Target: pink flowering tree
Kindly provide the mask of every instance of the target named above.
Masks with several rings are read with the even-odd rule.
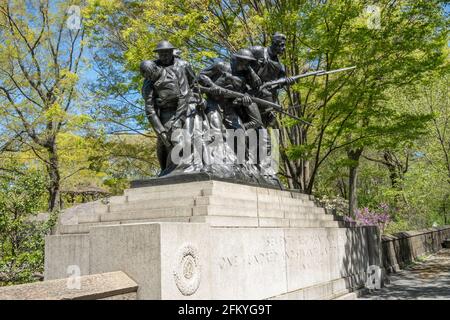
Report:
[[[385,229],[390,222],[391,221],[391,217],[390,213],[391,209],[386,203],[382,203],[375,209],[370,209],[367,207],[360,209],[355,210],[354,217],[349,216],[345,216],[344,220],[348,222],[355,223],[359,226],[378,226],[383,234]]]

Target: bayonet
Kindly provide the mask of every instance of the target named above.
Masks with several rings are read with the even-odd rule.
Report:
[[[355,66],[351,66],[353,67],[349,67],[338,69],[327,71],[323,70],[319,70],[311,72],[309,72],[301,74],[291,77],[290,78],[294,80],[294,81],[311,76],[321,76],[329,74],[351,70],[355,69],[357,67]],[[264,83],[260,88],[261,89],[268,88],[272,89],[276,87],[279,87],[284,86],[288,83],[288,78],[281,78],[276,80]]]

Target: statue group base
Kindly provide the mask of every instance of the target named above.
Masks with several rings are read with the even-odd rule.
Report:
[[[77,269],[81,275],[123,271],[138,284],[137,299],[329,299],[341,296],[364,285],[368,266],[380,266],[380,237],[376,227],[345,227],[344,223],[315,204],[311,197],[301,193],[203,178],[195,180],[182,180],[174,183],[135,182],[135,188],[127,189],[123,196],[111,197],[108,203],[99,201],[82,205],[66,210],[61,217],[54,235],[46,237],[45,268],[45,280],[69,277]]]

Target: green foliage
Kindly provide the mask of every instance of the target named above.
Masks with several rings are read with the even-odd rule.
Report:
[[[286,153],[289,158],[294,159],[308,159],[312,156],[312,152],[315,146],[311,144],[312,145],[307,145],[303,144],[305,145],[294,145],[287,148],[286,149]]]
[[[113,194],[120,194],[129,185],[129,180],[146,178],[157,175],[159,169],[159,165],[156,156],[156,139],[151,139],[146,136],[140,135],[118,134],[116,135],[110,135],[103,138],[101,144],[98,145],[94,156],[90,158],[91,163],[95,163],[97,172],[102,173],[102,184]]]
[[[57,138],[60,133],[80,130],[91,120],[74,105],[80,101],[80,87],[78,74],[84,66],[82,61],[84,32],[82,28],[74,29],[68,27],[68,10],[70,5],[81,5],[82,1],[77,0],[63,1],[59,0],[53,1],[48,0],[34,1],[9,0],[0,2],[0,32],[2,41],[0,43],[0,103],[2,107],[0,122],[0,132],[13,132],[16,138],[33,150],[35,157],[41,161],[50,177],[47,179],[49,196],[48,211],[58,210],[61,175],[59,164]]]
[[[0,176],[0,286],[5,285],[29,282],[38,279],[43,272],[44,264],[44,237],[50,230],[54,222],[54,218],[43,221],[36,220],[36,212],[45,208],[46,194],[46,183],[45,178],[39,171],[24,169],[24,173],[13,177]]]
[[[395,210],[386,232],[390,233],[448,224],[450,220],[450,173],[448,163],[448,149],[450,116],[448,76],[438,74],[421,83],[390,92],[384,102],[392,112],[399,110],[410,115],[428,121],[409,124],[414,127],[407,130],[401,129],[394,135],[374,140],[370,147],[366,148],[362,158],[359,162],[358,197],[359,207],[375,208],[379,203],[387,203]],[[343,151],[328,159],[318,176],[315,192],[320,195],[325,195],[330,198],[347,197],[347,173],[345,169],[349,164]]]

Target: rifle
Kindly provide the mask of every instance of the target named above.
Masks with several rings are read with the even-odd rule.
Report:
[[[302,119],[283,110],[281,106],[277,104],[257,97],[249,96],[252,101],[257,104],[271,108],[268,110],[273,110],[280,113],[290,117],[294,119],[309,125],[313,125],[312,124]],[[244,98],[245,94],[230,90],[218,86],[220,90],[222,95],[234,98]],[[205,93],[214,94],[213,89],[209,87],[199,86],[198,87],[201,91]]]
[[[299,79],[307,77],[317,75],[315,76],[319,76],[340,72],[350,70],[352,70],[356,68],[356,66],[351,66],[353,67],[349,67],[338,69],[327,71],[323,70],[319,70],[302,74],[296,75],[290,78],[296,81]],[[278,86],[285,86],[287,83],[287,78],[281,78],[276,80],[264,83],[260,88],[261,89],[268,87],[272,89]]]

